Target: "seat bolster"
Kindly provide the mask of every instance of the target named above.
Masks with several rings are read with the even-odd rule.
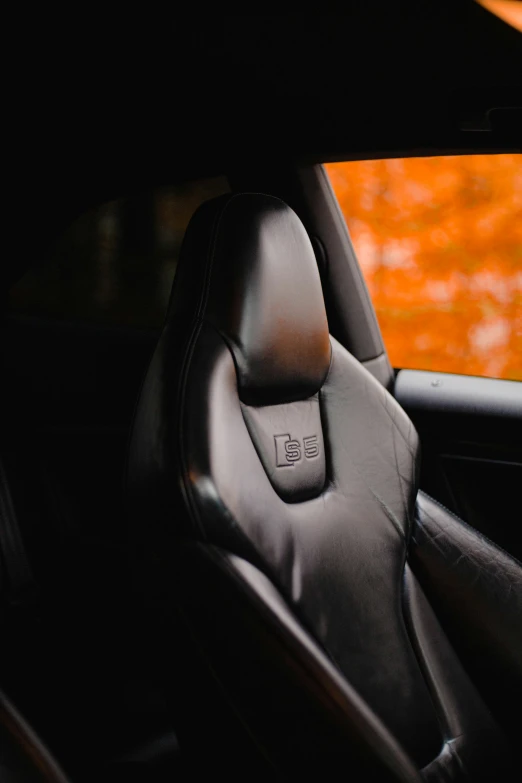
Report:
[[[342,675],[326,653],[291,610],[281,594],[265,574],[244,559],[207,544],[192,544],[183,546],[176,572],[184,590],[176,590],[191,639],[195,640],[194,662],[196,679],[201,678],[201,663],[209,665],[220,690],[265,758],[278,759],[283,766],[276,769],[284,778],[323,772],[326,778],[343,768],[373,781],[420,781],[421,777],[409,757],[380,720]],[[192,702],[196,699],[197,683],[186,682]],[[218,611],[225,604],[228,612]],[[286,766],[291,758],[292,769]]]
[[[68,779],[46,748],[4,693],[0,691],[0,780],[4,783],[57,783],[67,783]]]
[[[522,565],[447,509],[423,492],[419,492],[408,556],[411,567],[425,592],[448,636],[497,720],[512,737],[522,726],[520,704],[522,694]],[[512,707],[508,719],[506,707],[509,703]]]

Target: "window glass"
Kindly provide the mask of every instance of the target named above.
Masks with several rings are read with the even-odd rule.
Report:
[[[137,195],[105,204],[83,215],[68,228],[54,247],[51,257],[35,265],[11,290],[9,309],[20,314],[148,327],[160,326],[165,313],[182,240],[191,216],[202,202],[229,191],[228,183],[223,177],[209,180],[190,182]]]
[[[522,154],[502,154],[343,162],[325,166],[346,221],[373,300],[390,359],[395,367],[421,369],[522,380]]]

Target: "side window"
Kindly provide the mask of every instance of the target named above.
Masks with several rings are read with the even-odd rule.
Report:
[[[342,162],[325,166],[348,226],[355,249],[372,297],[391,362],[395,367],[439,371],[522,380],[522,154],[502,154]]]
[[[135,195],[105,204],[81,216],[63,234],[49,257],[35,265],[10,291],[9,312],[25,315],[142,327],[159,327],[164,317],[181,245],[186,228],[193,213],[203,201],[230,191],[226,178],[196,181]]]

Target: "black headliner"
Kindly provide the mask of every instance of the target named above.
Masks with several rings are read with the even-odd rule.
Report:
[[[522,35],[470,0],[387,2],[363,1],[342,15],[299,14],[176,18],[145,22],[143,14],[112,29],[97,19],[74,26],[67,40],[47,29],[40,48],[32,48],[30,77],[17,96],[13,116],[15,173],[13,229],[17,232],[15,253],[5,266],[11,278],[34,259],[72,218],[91,205],[136,190],[188,178],[224,173],[230,165],[262,164],[264,158],[300,161],[489,150],[521,149],[514,122],[494,113],[492,131],[461,129],[483,127],[489,108],[522,104]]]

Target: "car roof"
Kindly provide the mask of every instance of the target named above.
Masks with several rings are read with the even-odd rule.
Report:
[[[471,0],[378,2],[351,3],[343,15],[295,14],[282,15],[171,17],[167,23],[142,13],[133,21],[125,18],[115,30],[95,18],[91,29],[85,20],[64,38],[60,28],[41,36],[41,47],[32,49],[34,67],[13,111],[16,159],[13,229],[23,234],[6,268],[11,278],[72,219],[88,207],[131,191],[225,172],[230,165],[261,165],[265,159],[305,163],[348,158],[521,149],[512,107],[521,106],[522,35]],[[29,214],[34,224],[30,236],[23,232]]]

